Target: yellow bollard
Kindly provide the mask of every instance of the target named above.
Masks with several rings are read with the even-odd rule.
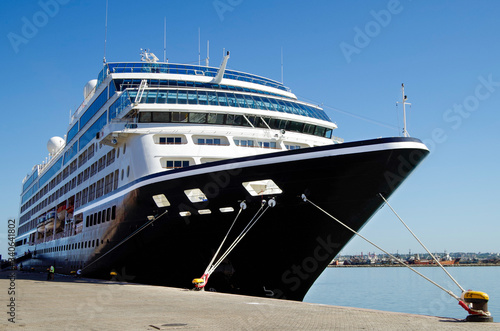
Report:
[[[468,310],[471,314],[466,317],[466,321],[471,322],[493,322],[493,318],[488,310],[488,305],[489,297],[486,293],[478,291],[467,291],[462,294],[462,298],[464,302],[470,305]]]

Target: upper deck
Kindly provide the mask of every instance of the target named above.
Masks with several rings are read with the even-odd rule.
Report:
[[[208,77],[216,77],[219,68],[196,65],[175,64],[167,63],[133,62],[116,62],[114,63],[107,63],[99,74],[97,86],[111,73],[156,73],[173,74],[188,75]],[[289,88],[278,82],[270,79],[255,75],[228,69],[229,70],[225,70],[223,78],[252,83],[274,88],[287,92],[292,92]]]
[[[75,159],[96,137],[105,127],[131,112],[137,112],[136,125],[151,126],[151,123],[160,123],[161,126],[175,125],[219,125],[235,127],[252,127],[271,130],[284,130],[331,139],[332,130],[337,127],[320,107],[298,100],[291,90],[279,82],[266,78],[233,70],[196,65],[149,62],[111,62],[105,64],[91,88],[87,88],[92,81],[88,83],[84,91],[84,101],[71,117],[69,126],[62,148],[52,155],[48,162],[34,167],[33,171],[23,181],[21,205],[27,201],[62,169],[75,168]],[[218,118],[216,122],[210,121],[210,116]],[[159,115],[147,120],[155,112]],[[144,83],[145,88],[139,88]]]

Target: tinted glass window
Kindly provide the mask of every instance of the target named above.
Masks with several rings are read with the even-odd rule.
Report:
[[[197,95],[196,91],[188,91],[188,104],[197,104]]]
[[[192,123],[206,123],[207,119],[207,114],[205,113],[189,113],[189,122]]]
[[[173,90],[175,91],[168,91],[167,102],[169,104],[175,104],[177,101],[177,91]]]
[[[203,105],[207,105],[208,101],[207,100],[207,93],[204,91],[198,91],[198,104]]]
[[[208,101],[209,105],[218,105],[217,96],[215,92],[209,92],[207,93],[208,97]]]
[[[177,103],[180,104],[186,104],[187,102],[187,92],[185,91],[178,91],[178,96]]]
[[[170,122],[170,113],[166,112],[153,112],[152,115],[152,122],[162,123],[166,123]]]
[[[223,114],[208,114],[207,119],[207,123],[212,124],[224,124],[224,119],[225,115]]]

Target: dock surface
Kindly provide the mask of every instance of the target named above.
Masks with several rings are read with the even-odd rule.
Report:
[[[54,280],[46,281],[46,274],[15,272],[15,280],[10,281],[12,271],[1,271],[0,276],[1,299],[4,312],[0,321],[0,330],[190,330],[194,329],[207,330],[391,330],[500,330],[500,323],[472,323],[450,318],[428,316],[298,302],[210,292],[201,292],[182,289],[88,279],[78,279],[70,276],[56,275]],[[9,322],[9,303],[15,298],[14,323]],[[8,288],[15,287],[15,294],[8,294]]]

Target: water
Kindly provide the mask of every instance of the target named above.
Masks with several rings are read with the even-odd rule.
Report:
[[[458,301],[442,290],[405,267],[332,267],[326,269],[311,288],[305,297],[304,302],[350,307],[364,308],[388,311],[464,319],[468,314],[463,308],[458,305]],[[495,320],[500,320],[500,287],[497,283],[500,279],[500,266],[493,266],[489,267],[450,267],[446,269],[465,290],[473,290],[486,292],[489,296],[488,308]],[[458,286],[438,267],[418,267],[417,270],[435,282],[459,296],[461,292]]]

